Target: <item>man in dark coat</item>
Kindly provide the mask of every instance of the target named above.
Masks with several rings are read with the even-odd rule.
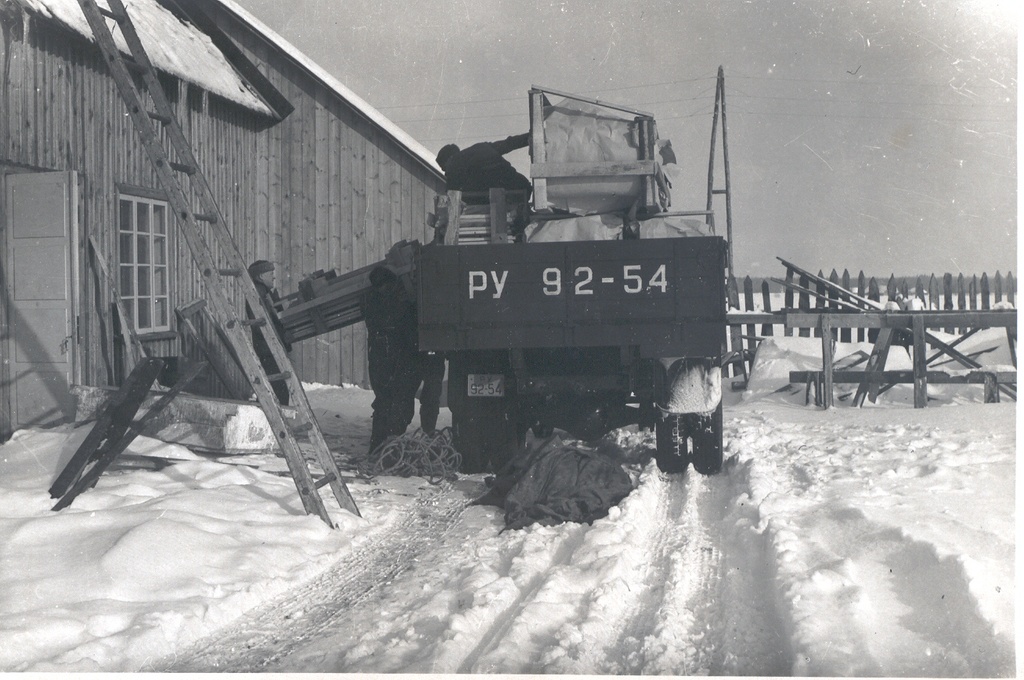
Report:
[[[274,329],[284,348],[286,353],[291,351],[291,345],[284,340],[284,327],[273,308],[272,303],[274,292],[274,264],[265,260],[257,260],[249,266],[248,271],[262,303],[264,315],[271,320]],[[252,331],[253,348],[265,372],[269,375],[281,373],[280,369],[267,342],[259,329],[254,327]],[[288,406],[290,394],[286,380],[273,380],[270,384],[280,404]],[[246,306],[247,318],[254,320],[255,316],[247,301]]]
[[[403,434],[414,415],[416,390],[420,381],[420,371],[417,347],[417,325],[415,308],[394,272],[386,266],[377,266],[370,274],[371,288],[362,301],[363,318],[366,325],[370,384],[374,392],[370,453],[374,451],[389,437]]]
[[[448,144],[441,149],[437,156],[437,163],[445,173],[447,189],[468,192],[486,192],[492,188],[502,188],[507,190],[524,191],[528,197],[533,188],[530,180],[515,170],[511,163],[505,159],[504,154],[529,145],[529,132],[498,141],[477,143],[465,149],[460,149],[456,144]]]

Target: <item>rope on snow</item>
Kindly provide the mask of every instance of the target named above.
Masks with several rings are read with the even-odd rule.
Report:
[[[461,463],[461,457],[452,444],[452,435],[449,427],[429,434],[419,429],[413,432],[388,439],[372,452],[359,466],[360,474],[369,478],[379,476],[424,477],[432,484],[439,484],[445,480],[454,480]]]

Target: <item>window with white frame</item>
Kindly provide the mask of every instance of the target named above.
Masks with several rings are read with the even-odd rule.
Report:
[[[168,266],[169,256],[168,204],[161,200],[121,194],[119,198],[118,231],[119,292],[124,302],[127,316],[139,333],[170,331],[169,274]]]

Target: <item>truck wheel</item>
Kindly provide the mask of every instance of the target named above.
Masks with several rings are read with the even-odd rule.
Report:
[[[723,464],[723,406],[720,402],[718,407],[709,414],[693,414],[689,417],[696,419],[691,428],[691,435],[693,443],[693,451],[692,460],[694,469],[700,474],[713,475],[720,472]]]
[[[657,420],[655,425],[656,443],[656,461],[659,469],[667,473],[684,473],[689,463],[685,415],[670,414]]]

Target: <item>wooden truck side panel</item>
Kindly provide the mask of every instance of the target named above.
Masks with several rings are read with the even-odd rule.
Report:
[[[720,355],[725,328],[724,241],[720,236],[691,238],[455,246],[427,246],[422,248],[417,266],[420,350],[437,351],[553,347],[639,346],[642,357]]]

